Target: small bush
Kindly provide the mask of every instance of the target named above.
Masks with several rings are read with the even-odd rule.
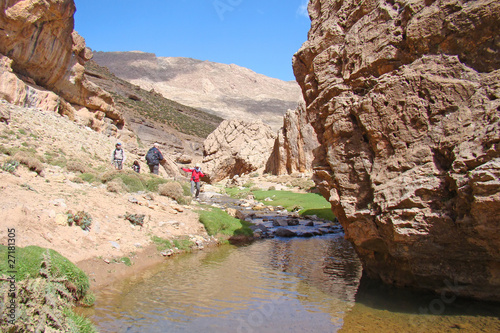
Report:
[[[18,161],[18,162],[27,166],[31,171],[35,171],[36,172],[40,175],[42,175],[44,168],[42,163],[39,159],[24,152],[19,152],[14,155],[14,159]]]
[[[183,198],[183,189],[181,184],[177,182],[170,182],[163,184],[159,185],[158,192],[161,195],[169,197],[177,201],[182,200]]]
[[[122,179],[118,178],[116,178],[106,184],[106,187],[107,191],[115,193],[120,193],[126,190],[125,184],[123,183]]]
[[[152,176],[151,177],[151,178],[147,180],[146,181],[145,185],[147,190],[153,192],[157,192],[158,190],[159,185],[164,184],[168,182],[167,180],[160,177]]]
[[[93,183],[94,182],[99,181],[99,180],[96,175],[95,175],[91,173],[83,173],[77,176],[84,181],[85,181],[89,183]]]
[[[120,171],[113,171],[105,173],[101,178],[104,183],[106,183],[118,178],[121,179],[124,185],[128,192],[135,192],[144,191],[146,188],[141,177],[135,172],[131,170],[124,170]]]
[[[71,227],[74,224],[81,227],[83,231],[84,230],[89,230],[92,223],[92,218],[89,213],[88,213],[84,211],[79,211],[75,214],[74,214],[70,211],[69,210],[67,214],[68,216],[68,223]]]
[[[76,172],[85,173],[89,170],[88,169],[83,163],[76,161],[69,161],[68,163],[67,161],[66,167],[68,171]]]
[[[19,167],[19,162],[14,160],[9,160],[4,163],[2,167],[2,170],[13,174],[17,169],[18,165]]]

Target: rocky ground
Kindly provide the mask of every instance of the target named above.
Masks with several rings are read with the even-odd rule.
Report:
[[[16,246],[35,245],[54,249],[81,267],[90,275],[94,287],[102,286],[132,270],[136,270],[165,259],[156,248],[152,240],[153,235],[165,239],[188,238],[202,247],[218,242],[209,237],[194,210],[200,208],[197,202],[187,205],[180,205],[170,198],[151,192],[128,193],[109,192],[105,184],[81,181],[81,168],[103,173],[113,171],[109,158],[116,140],[71,121],[55,113],[14,106],[0,101],[0,108],[5,119],[0,126],[0,244],[7,244],[8,229],[15,228]],[[82,211],[89,213],[92,218],[92,224],[89,231],[76,226],[69,226],[67,222],[67,211],[77,212]],[[278,189],[286,187],[275,183],[281,180],[284,184],[287,180],[270,177],[252,177],[251,181],[262,188],[273,186]],[[7,171],[7,164],[15,154],[23,154],[33,170],[21,164],[14,173]],[[144,226],[136,226],[123,217],[127,214],[145,214]],[[129,154],[124,170],[129,169],[133,160],[140,157]],[[129,257],[135,264],[130,268],[121,262],[122,257]],[[235,182],[243,183],[248,181],[242,178]],[[218,187],[203,186],[213,191]],[[148,167],[141,162],[143,171]]]

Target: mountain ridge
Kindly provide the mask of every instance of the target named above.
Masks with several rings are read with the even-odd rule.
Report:
[[[100,65],[106,67],[118,77],[147,90],[153,89],[167,98],[192,107],[215,114],[225,119],[247,119],[257,116],[276,130],[282,126],[282,117],[288,109],[295,109],[302,97],[299,85],[292,81],[284,81],[257,73],[250,69],[233,64],[225,64],[191,58],[173,57],[158,57],[153,53],[148,53],[140,51],[120,52],[107,52],[95,51],[93,60]]]

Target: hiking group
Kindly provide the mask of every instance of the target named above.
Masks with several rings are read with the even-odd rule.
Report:
[[[159,166],[165,158],[159,149],[159,144],[155,142],[153,146],[149,149],[145,156],[146,161],[151,174],[159,175]],[[180,169],[183,171],[191,174],[190,180],[191,184],[191,194],[197,199],[198,199],[201,187],[201,177],[206,176],[201,170],[200,164],[197,162],[194,168],[187,168],[181,167]],[[116,170],[123,170],[123,165],[126,159],[126,155],[121,143],[117,143],[111,155],[111,161]],[[140,173],[140,166],[139,161],[135,160],[132,166],[132,168],[135,172]]]

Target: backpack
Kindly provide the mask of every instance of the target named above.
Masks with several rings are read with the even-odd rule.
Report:
[[[146,160],[148,165],[152,165],[157,164],[157,159],[156,152],[154,148],[151,148],[147,153],[145,157]]]

